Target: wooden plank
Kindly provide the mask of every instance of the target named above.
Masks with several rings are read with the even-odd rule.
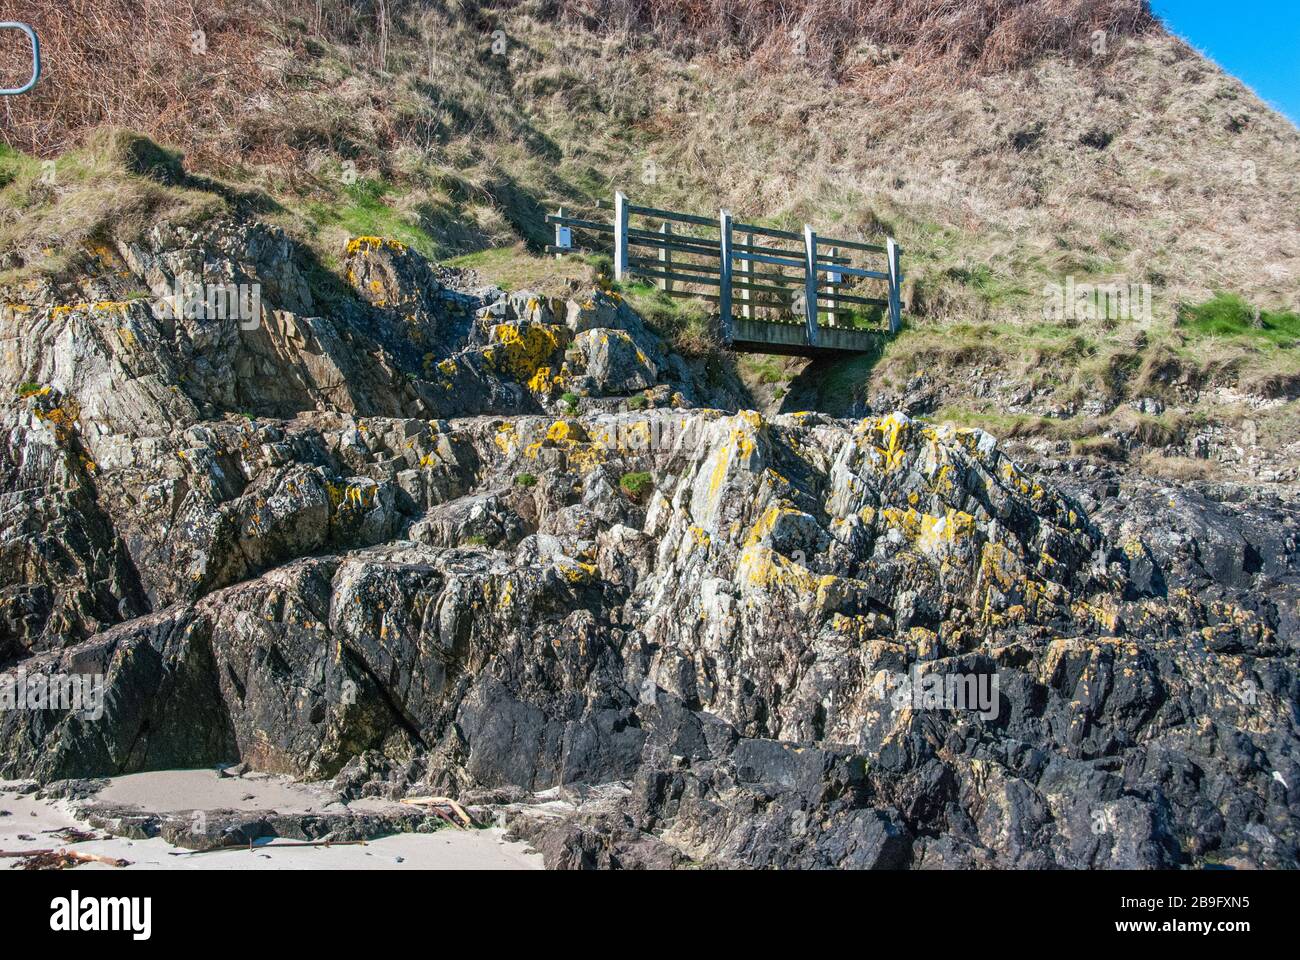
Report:
[[[665,241],[661,233],[657,231],[633,227],[629,227],[629,236],[643,239],[654,242],[671,242],[697,246],[715,251],[719,250],[719,241],[711,238],[701,237],[686,233],[674,233],[671,241]]]
[[[627,274],[628,218],[629,217],[627,197],[621,191],[615,193],[614,272],[616,281],[622,281]]]
[[[850,303],[886,307],[890,306],[890,300],[881,298],[869,298],[852,295],[823,291],[819,293],[820,300],[833,300],[839,303]]]
[[[717,221],[705,217],[628,204],[629,213],[712,227],[717,226]],[[733,222],[733,232],[740,231],[802,242],[802,235],[795,233]],[[769,246],[733,244],[733,249],[738,251],[779,255],[799,256],[801,252]],[[841,246],[870,251],[885,253],[885,247],[856,242],[823,240],[824,243],[835,243]],[[686,240],[710,245],[717,250],[719,241],[676,235],[675,240]],[[613,232],[613,228],[591,221],[582,221],[578,224],[594,230],[598,228]],[[597,207],[603,209],[616,208],[609,201],[597,200]],[[849,257],[839,257],[837,262],[850,263]],[[653,237],[654,233],[640,230],[643,235]],[[548,215],[547,222],[552,222],[552,218]],[[633,232],[633,228],[629,228],[629,233]]]
[[[742,304],[741,312],[744,319],[752,319],[752,310],[751,301],[753,292],[748,285],[754,282],[754,270],[752,261],[742,260],[741,269],[744,282],[740,289]],[[752,247],[755,236],[751,233],[746,235],[747,245]]]
[[[837,270],[832,270],[827,273],[827,280],[828,292],[833,295],[838,287],[842,282],[842,273]],[[829,326],[835,327],[837,323],[837,316],[834,305],[836,299],[832,296],[827,311],[827,322]],[[838,253],[838,248],[832,247],[826,261],[833,263]],[[824,261],[818,259],[819,265]]]
[[[805,253],[805,297],[807,332],[807,341],[810,346],[817,346],[818,318],[817,271],[817,238],[810,225],[805,224],[804,229]]]
[[[667,246],[661,246],[658,257],[659,261],[663,266],[664,271],[670,274],[672,270],[671,251]],[[660,289],[666,292],[671,291],[672,279],[669,277],[665,277],[660,282]],[[667,240],[671,235],[671,226],[667,223],[663,223],[659,231],[664,235]]]
[[[629,245],[656,249],[665,248],[675,251],[705,257],[717,258],[719,255],[719,247],[706,248],[682,242],[682,238],[676,238],[672,241],[667,241],[660,238],[652,240],[640,236],[634,231],[629,236]]]
[[[804,282],[802,276],[794,276],[777,273],[750,271],[740,271],[747,278],[752,277],[756,280],[771,280],[788,284],[800,285]],[[673,269],[679,271],[683,270],[717,276],[721,275],[721,267],[708,264],[699,264],[682,261],[674,261]],[[659,267],[659,261],[648,257],[631,256],[628,260],[630,264],[653,267]]]
[[[732,319],[731,314],[732,302],[732,219],[729,211],[721,210],[719,216],[720,238],[720,265],[721,269],[719,310],[722,327],[722,338],[724,343],[730,343],[732,339]]]
[[[670,279],[681,283],[722,288],[722,279],[678,273],[666,273],[660,270],[633,266],[629,273],[635,277],[649,280]],[[792,292],[789,288],[760,284],[750,284],[733,278],[731,284],[733,290],[745,289],[755,292],[772,294],[777,297],[788,297]]]
[[[654,208],[638,206],[631,206],[629,209],[631,213],[655,218],[704,226],[715,226],[717,222],[705,217]]]
[[[671,262],[671,270],[678,272],[683,271],[706,274],[710,276],[720,276],[721,272],[719,267],[703,264],[698,264],[680,260]],[[631,256],[629,260],[629,265],[660,269],[664,269],[661,260],[649,257]]]
[[[674,272],[668,272],[656,269],[632,267],[629,273],[637,278],[655,280],[667,279],[683,283],[714,287],[721,287],[722,283],[721,278],[704,277]]]
[[[886,272],[880,272],[828,263],[824,258],[818,260],[818,268],[822,273],[831,271],[848,276],[872,279],[889,280],[891,275]]]
[[[740,254],[738,253],[734,255],[739,259],[780,266],[787,266],[795,268],[806,268],[806,261],[802,259],[769,257],[769,256],[753,254]]]
[[[666,241],[659,233],[631,228],[628,233],[630,243],[632,239],[646,241],[639,245],[656,247],[665,243],[675,244],[670,249],[697,248],[702,255],[717,255],[720,248],[720,241],[681,234],[674,234],[671,241]],[[759,245],[739,244],[733,242],[733,254],[762,254],[788,258],[801,269],[803,265],[802,250],[793,250]],[[602,229],[606,232],[613,233],[613,228],[594,223],[589,229]],[[846,257],[836,257],[835,261],[847,265],[851,261]],[[831,262],[831,258],[821,257],[820,262]]]
[[[589,221],[572,217],[560,217],[553,215],[547,215],[545,219],[547,224],[558,224],[575,228],[614,234],[614,226],[594,221]]]
[[[796,241],[803,240],[802,236],[797,233],[758,226],[750,224],[735,224],[735,229],[744,232],[757,234],[765,236]]]
[[[839,247],[870,252],[884,253],[888,252],[886,246],[856,241],[852,241],[837,239],[823,238],[821,242],[828,244],[833,244]]]
[[[897,334],[901,328],[901,251],[894,238],[890,237],[887,242],[888,250],[889,284],[890,333]]]
[[[733,247],[737,252],[764,254],[774,256],[782,256],[795,258],[800,260],[802,266],[802,249],[792,249],[761,245],[747,244],[737,244]],[[846,265],[850,262],[849,258],[845,257],[835,258]],[[823,262],[831,258],[822,256]]]

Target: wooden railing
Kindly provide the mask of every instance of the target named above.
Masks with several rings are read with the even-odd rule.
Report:
[[[640,278],[653,281],[670,296],[700,298],[717,304],[725,342],[733,339],[733,308],[739,308],[742,319],[753,319],[761,312],[768,321],[803,323],[808,346],[819,346],[819,327],[839,328],[845,310],[860,306],[878,306],[887,312],[889,331],[897,332],[901,324],[901,249],[891,237],[883,245],[821,237],[807,224],[803,234],[735,221],[729,212],[722,209],[716,218],[634,205],[620,191],[612,205],[601,200],[597,207],[612,210],[612,223],[567,216],[562,209],[545,219],[556,228],[554,242],[546,251],[560,256],[582,249],[604,250],[613,256],[615,280]],[[884,297],[863,296],[860,291],[845,292],[850,281],[875,281],[884,284]],[[575,230],[598,238],[579,247],[574,241]],[[651,221],[647,227],[632,223],[636,218]],[[875,259],[877,263],[856,266],[854,262]]]

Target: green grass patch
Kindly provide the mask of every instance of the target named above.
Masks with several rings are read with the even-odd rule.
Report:
[[[438,245],[432,236],[419,224],[412,221],[392,205],[394,188],[381,180],[373,178],[364,178],[342,188],[341,195],[333,202],[315,202],[308,204],[307,214],[317,225],[336,227],[345,231],[352,236],[377,236],[400,241],[430,258],[437,258]]]
[[[530,488],[536,486],[538,479],[534,474],[525,472],[514,476],[514,485],[525,488]]]
[[[751,355],[744,357],[741,361],[742,370],[749,376],[763,384],[778,384],[791,378],[785,369],[782,359],[773,355]]]
[[[1238,295],[1221,293],[1201,305],[1182,305],[1178,311],[1178,325],[1186,334],[1205,337],[1214,336],[1251,339],[1281,345],[1287,345],[1300,339],[1300,313],[1259,310],[1256,325],[1256,309]]]
[[[630,472],[624,474],[619,481],[620,488],[633,500],[640,501],[653,486],[653,478],[649,472]]]

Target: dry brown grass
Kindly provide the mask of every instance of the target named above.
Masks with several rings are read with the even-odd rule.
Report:
[[[223,111],[265,86],[265,79],[260,68],[258,26],[251,4],[201,4],[190,0],[38,0],[22,9],[20,18],[35,25],[43,44],[44,76],[33,93],[6,101],[5,136],[10,145],[37,155],[52,155],[67,149],[87,130],[102,125],[132,127],[199,153],[230,148],[210,135],[223,126]],[[5,47],[5,76],[19,72],[13,65],[21,50]],[[196,31],[201,31],[205,53],[197,53]],[[197,142],[193,134],[201,130],[205,136]]]
[[[3,102],[4,138],[9,145],[36,156],[53,156],[73,146],[87,130],[107,126],[134,129],[182,151],[199,169],[228,170],[235,164],[277,164],[287,169],[302,159],[302,144],[276,143],[277,123],[265,123],[268,114],[289,101],[295,79],[294,62],[313,58],[304,30],[341,47],[363,67],[382,64],[395,7],[414,9],[442,4],[378,0],[92,0],[34,0],[14,10],[0,10],[4,17],[32,23],[41,38],[44,72],[34,92]],[[0,76],[22,76],[30,54],[7,30],[0,46]],[[390,147],[395,139],[389,129],[383,138]]]
[[[306,235],[337,247],[337,234],[410,229],[440,256],[545,239],[545,209],[595,213],[592,202],[621,188],[641,204],[699,211],[728,207],[740,218],[795,228],[808,221],[844,239],[896,236],[904,246],[909,332],[888,350],[872,377],[904,381],[918,371],[941,371],[956,389],[1004,377],[1055,393],[1051,403],[1158,396],[1175,407],[1190,390],[1238,384],[1261,396],[1289,396],[1299,375],[1289,352],[1186,339],[1170,328],[1176,306],[1229,289],[1262,306],[1299,309],[1300,136],[1246,89],[1161,29],[1141,0],[538,0],[487,2],[468,0],[183,0],[39,0],[7,13],[34,20],[46,39],[49,71],[35,94],[0,104],[5,141],[40,157],[57,154],[89,127],[128,125],[185,152],[188,169],[263,188],[308,222]],[[1151,282],[1156,316],[1142,342],[1124,325],[1081,322],[1063,330],[1041,331],[1042,287],[1067,277]],[[343,189],[338,170],[348,160],[376,194]],[[490,55],[491,32],[500,27],[511,39],[507,58]],[[207,54],[191,54],[190,33],[204,29]],[[1094,57],[1091,36],[1107,30],[1107,55]],[[806,38],[808,57],[789,57],[797,30]],[[888,112],[870,98],[891,96]]]
[[[1221,476],[1222,470],[1217,464],[1211,461],[1179,456],[1167,456],[1155,451],[1148,451],[1138,456],[1136,463],[1140,470],[1147,475],[1167,480],[1183,482],[1192,481],[1213,481]]]
[[[557,5],[563,17],[600,31],[648,29],[661,41],[688,52],[733,47],[763,63],[788,62],[797,56],[839,75],[865,80],[885,79],[891,88],[901,84],[953,84],[974,75],[1024,68],[1049,53],[1091,59],[1093,34],[1104,30],[1110,42],[1151,30],[1157,24],[1146,0],[892,0],[563,0]]]

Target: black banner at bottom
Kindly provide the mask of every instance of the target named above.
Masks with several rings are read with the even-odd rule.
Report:
[[[494,948],[513,940],[535,948],[539,931],[622,929],[620,943],[637,930],[660,939],[680,922],[697,932],[700,922],[723,925],[730,945],[772,946],[771,935],[803,920],[885,927],[930,945],[952,936],[968,947],[983,928],[1002,939],[1007,934],[1082,945],[1114,940],[1187,946],[1193,939],[1220,949],[1260,933],[1276,936],[1289,929],[1294,877],[1283,873],[1218,871],[1163,873],[756,873],[698,872],[620,874],[381,871],[214,871],[154,872],[110,869],[43,871],[0,870],[0,900],[9,936],[86,946],[111,942],[129,945],[202,945],[211,937],[259,946],[339,946],[342,939],[380,930],[387,941],[420,943],[432,925],[450,925],[466,936],[475,929]]]

